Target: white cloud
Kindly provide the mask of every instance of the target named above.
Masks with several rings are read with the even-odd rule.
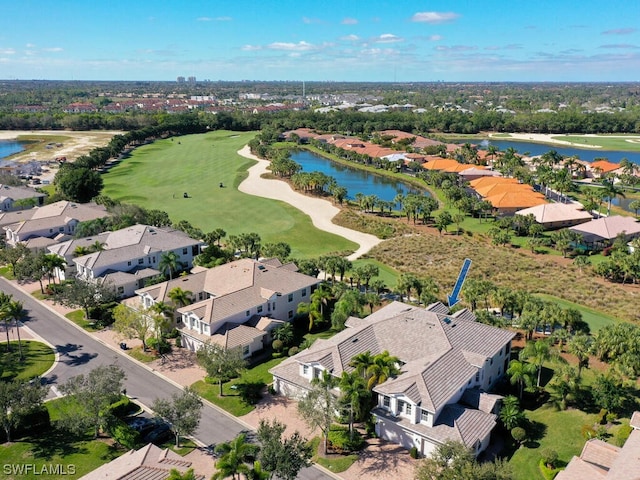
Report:
[[[460,15],[456,13],[452,12],[418,12],[411,17],[411,21],[415,22],[435,24],[450,22],[460,17]]]
[[[356,35],[352,34],[351,34],[341,37],[340,36],[340,40],[347,41],[355,42],[361,39]]]
[[[0,48],[0,55],[13,55],[16,53],[14,48]]]
[[[296,51],[306,51],[313,50],[315,47],[311,44],[305,41],[301,41],[297,43],[283,42],[273,42],[266,47],[273,50]]]
[[[438,46],[434,48],[439,51],[460,52],[477,50],[477,46],[459,45],[456,45],[452,46]]]
[[[241,47],[241,50],[246,51],[255,51],[262,50],[262,46],[254,45],[243,45],[245,46]]]
[[[429,42],[430,41],[439,41],[443,39],[444,38],[440,35],[432,35],[428,37]]]
[[[35,48],[36,46],[37,45],[30,43],[28,43],[24,46],[27,48]]]
[[[616,29],[608,30],[601,33],[604,35],[623,35],[635,33],[638,30],[635,28],[618,28],[620,29]]]
[[[51,47],[47,48],[43,48],[42,50],[48,52],[59,52],[63,51],[63,48],[59,47]]]
[[[397,36],[393,34],[383,34],[371,40],[372,42],[377,43],[394,43],[403,41],[403,38]]]
[[[353,18],[344,18],[341,23],[345,25],[353,25],[358,24],[358,20]]]
[[[208,22],[213,21],[213,18],[204,16],[203,17],[199,17],[195,20],[197,21],[200,22]]]

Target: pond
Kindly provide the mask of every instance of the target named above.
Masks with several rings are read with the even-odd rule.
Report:
[[[0,140],[0,160],[1,160],[14,154],[20,152],[24,150],[24,146],[21,142]]]
[[[421,191],[409,185],[378,175],[339,164],[315,154],[306,151],[292,152],[291,159],[301,165],[303,171],[308,172],[318,171],[335,178],[338,185],[346,188],[348,193],[347,198],[353,200],[358,192],[364,195],[375,195],[379,198],[386,201],[393,201],[396,195],[401,194],[416,193],[429,194],[425,191]]]

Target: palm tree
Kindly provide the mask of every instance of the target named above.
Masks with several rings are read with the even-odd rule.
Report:
[[[293,327],[291,323],[285,323],[272,330],[271,336],[275,340],[280,340],[285,346],[289,345],[293,342],[294,338],[294,332]]]
[[[549,360],[556,354],[551,348],[550,342],[546,340],[529,341],[520,353],[520,359],[531,359],[537,370],[537,379],[536,386],[540,387],[542,367],[545,361]]]
[[[169,277],[171,281],[174,273],[178,271],[181,267],[182,263],[179,259],[179,255],[173,251],[170,251],[163,254],[160,259],[159,266],[159,270],[163,273],[169,272]]]
[[[7,348],[7,352],[11,352],[11,349],[9,335],[9,330],[12,319],[9,315],[8,308],[9,303],[12,301],[12,296],[0,291],[0,319],[4,322],[5,326],[6,340]]]
[[[619,197],[626,198],[622,189],[617,187],[612,179],[603,179],[601,183],[603,188],[603,198],[607,198],[607,216],[609,216],[613,199],[619,196]]]
[[[179,287],[175,287],[169,291],[167,295],[174,304],[179,308],[184,307],[192,303],[191,296],[192,292],[188,290],[184,290]]]
[[[349,364],[351,367],[355,368],[355,372],[364,378],[368,380],[368,376],[369,368],[373,365],[374,357],[369,350],[358,354],[354,356],[351,360]]]
[[[322,315],[320,311],[320,304],[317,302],[299,302],[297,309],[297,314],[302,315],[308,316],[309,324],[309,331],[311,331],[318,320],[322,319]]]
[[[397,375],[401,372],[398,366],[400,363],[399,357],[391,356],[387,350],[373,357],[373,363],[369,368],[367,372],[369,378],[367,386],[369,390],[372,390],[375,386],[383,383],[388,379]]]
[[[524,417],[523,413],[520,407],[518,399],[511,395],[504,398],[502,407],[499,413],[499,417],[506,429],[510,431],[514,428],[520,425]]]
[[[11,300],[2,307],[3,311],[3,315],[6,315],[9,320],[14,320],[17,334],[19,350],[19,358],[21,362],[23,359],[23,354],[20,335],[19,325],[19,321],[24,317],[25,313],[22,302],[15,300]]]
[[[533,384],[533,376],[536,370],[534,365],[527,362],[522,362],[518,360],[512,360],[510,363],[506,373],[509,376],[511,385],[518,385],[519,389],[519,393],[518,398],[522,399],[523,391],[525,387],[530,388]]]
[[[253,463],[257,454],[258,446],[247,442],[247,437],[245,433],[241,433],[231,441],[219,444],[215,447],[215,452],[220,455],[220,459],[216,462],[215,466],[218,471],[212,476],[212,480],[223,480],[229,477],[233,479],[240,479],[242,474],[247,475],[250,470],[249,463]]]
[[[49,285],[53,277],[55,284],[55,279],[54,272],[58,269],[62,269],[66,264],[65,259],[57,254],[45,254],[43,258],[44,262],[44,268],[48,276],[49,281]]]
[[[355,419],[360,419],[363,413],[367,411],[367,407],[372,394],[368,389],[365,380],[355,372],[349,373],[343,371],[339,385],[341,392],[341,400],[349,408],[349,427],[350,437],[353,438],[353,426]]]
[[[86,255],[92,252],[91,251],[88,247],[79,245],[77,246],[76,246],[73,252],[73,257],[78,257]]]
[[[633,210],[636,217],[638,217],[638,213],[640,210],[640,200],[634,200],[629,203],[629,208]]]
[[[577,357],[578,363],[577,377],[580,379],[582,369],[589,366],[589,358],[593,350],[594,342],[592,337],[583,333],[577,333],[567,342],[567,349],[569,353]]]

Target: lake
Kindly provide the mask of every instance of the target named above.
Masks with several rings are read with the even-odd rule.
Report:
[[[9,141],[4,140],[0,140],[0,160],[1,160],[9,156],[22,151],[24,148],[23,144],[19,142],[9,140]]]
[[[541,155],[551,150],[555,150],[560,154],[567,157],[576,155],[581,160],[592,162],[595,158],[607,158],[610,162],[619,163],[624,157],[632,162],[640,164],[640,152],[634,151],[617,151],[598,149],[586,149],[555,145],[544,144],[522,141],[518,141],[504,140],[492,138],[478,143],[478,139],[455,140],[456,143],[467,143],[478,144],[481,149],[485,149],[490,145],[496,146],[501,152],[509,148],[514,148],[518,153],[522,154],[526,152],[531,156]]]
[[[381,199],[387,201],[393,201],[396,195],[400,193],[405,195],[408,193],[421,193],[428,195],[427,191],[420,191],[406,184],[364,171],[339,164],[322,157],[306,151],[292,152],[291,159],[302,166],[303,171],[308,172],[318,171],[335,178],[338,185],[345,187],[348,193],[347,198],[354,199],[357,193],[361,193],[364,195],[376,195]]]

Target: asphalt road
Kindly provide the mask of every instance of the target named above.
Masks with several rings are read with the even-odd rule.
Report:
[[[128,395],[146,406],[151,406],[157,398],[168,398],[181,391],[180,387],[137,363],[127,355],[111,349],[74,325],[29,295],[24,293],[4,278],[0,277],[0,289],[22,302],[27,313],[23,323],[52,345],[59,355],[58,361],[44,379],[55,393],[56,386],[63,383],[71,377],[88,372],[98,366],[116,363],[123,369],[126,375],[125,386]],[[241,432],[247,431],[247,427],[235,419],[205,403],[203,410],[199,428],[194,437],[205,445],[217,444],[231,440]],[[298,477],[306,480],[327,479],[334,478],[313,466],[304,470]]]

